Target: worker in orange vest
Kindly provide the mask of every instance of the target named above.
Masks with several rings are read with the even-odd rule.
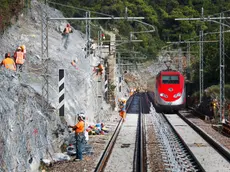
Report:
[[[71,129],[75,131],[76,147],[76,159],[75,157],[74,161],[81,160],[82,160],[82,151],[83,145],[85,141],[85,133],[84,135],[85,128],[85,124],[84,119],[85,121],[85,115],[82,113],[81,112],[78,116],[78,122],[77,124],[73,126],[69,125],[68,128],[73,128]]]
[[[72,66],[76,69],[78,69],[76,64],[76,60],[72,60],[71,63]]]
[[[62,37],[63,35],[62,40],[62,42],[64,38],[65,39],[64,48],[67,49],[69,37],[69,33],[72,33],[73,32],[71,27],[69,23],[68,23],[62,33]]]
[[[21,47],[18,47],[15,53],[14,54],[15,62],[17,67],[17,71],[18,70],[22,72],[22,67],[24,63],[25,59],[24,53],[22,51]]]
[[[72,29],[69,23],[68,23],[63,31],[63,34],[66,35],[70,33],[72,33]]]
[[[126,115],[126,99],[124,98],[122,98],[118,100],[119,102],[119,106],[120,110],[119,111],[119,115],[122,116],[120,117],[124,119],[122,120],[125,121]]]
[[[100,62],[97,66],[95,66],[96,75],[99,75],[97,74],[102,75],[103,73],[104,67],[103,66]]]
[[[10,53],[6,53],[5,55],[5,59],[2,61],[0,65],[2,66],[3,64],[5,68],[10,69],[14,71],[16,71],[16,66],[14,60],[10,57]]]

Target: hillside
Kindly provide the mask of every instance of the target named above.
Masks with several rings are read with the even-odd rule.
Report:
[[[51,159],[55,158],[56,153],[61,152],[61,145],[68,139],[69,133],[66,126],[75,124],[76,115],[81,112],[84,112],[87,118],[87,123],[104,122],[109,121],[112,116],[117,116],[117,112],[111,111],[111,107],[103,101],[98,101],[98,93],[102,91],[103,86],[98,90],[97,86],[98,76],[93,75],[93,68],[100,60],[97,55],[85,58],[85,35],[76,29],[71,35],[69,44],[67,50],[63,47],[60,30],[63,30],[67,22],[65,21],[55,21],[49,22],[49,96],[49,113],[44,114],[41,107],[43,78],[42,76],[44,68],[41,58],[41,9],[46,7],[36,1],[31,1],[31,9],[27,15],[20,13],[18,21],[4,32],[0,40],[1,48],[0,52],[2,60],[6,52],[13,53],[18,46],[24,44],[27,48],[27,55],[25,64],[22,72],[14,72],[1,67],[0,73],[1,85],[0,83],[1,91],[0,98],[1,102],[0,107],[0,115],[1,119],[0,124],[1,128],[0,133],[0,171],[36,171],[40,163],[40,160],[44,158]],[[58,105],[58,75],[59,69],[65,69],[65,119],[60,119]],[[52,8],[48,8],[49,15],[55,17],[63,17],[62,13]],[[78,69],[74,68],[71,64],[71,60],[76,60]]]

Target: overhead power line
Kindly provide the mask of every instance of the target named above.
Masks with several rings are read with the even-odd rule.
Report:
[[[80,8],[68,5],[65,5],[63,4],[50,1],[48,1],[48,3],[61,6],[69,8],[71,8],[79,10],[86,12],[95,13],[93,14],[98,14],[106,16],[113,16],[111,15],[99,12],[91,11],[88,9]]]
[[[116,17],[112,16],[110,17],[87,17],[89,18],[85,17],[86,18],[82,17],[68,18],[48,18],[48,20],[112,20],[110,19],[115,20],[122,20],[120,19],[127,20],[142,19],[144,19],[144,17]]]

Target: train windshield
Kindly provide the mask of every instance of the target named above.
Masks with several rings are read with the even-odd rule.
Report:
[[[168,75],[163,75],[162,78],[162,83],[165,84],[179,84],[179,76],[178,75],[174,75],[166,76]]]

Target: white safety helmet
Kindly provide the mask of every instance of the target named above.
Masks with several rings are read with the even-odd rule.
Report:
[[[126,103],[127,100],[126,99],[122,97],[120,100],[122,102]]]
[[[83,120],[85,120],[85,116],[84,113],[79,113],[78,116],[80,118]]]
[[[123,97],[119,100],[124,101],[125,101],[127,100]]]

